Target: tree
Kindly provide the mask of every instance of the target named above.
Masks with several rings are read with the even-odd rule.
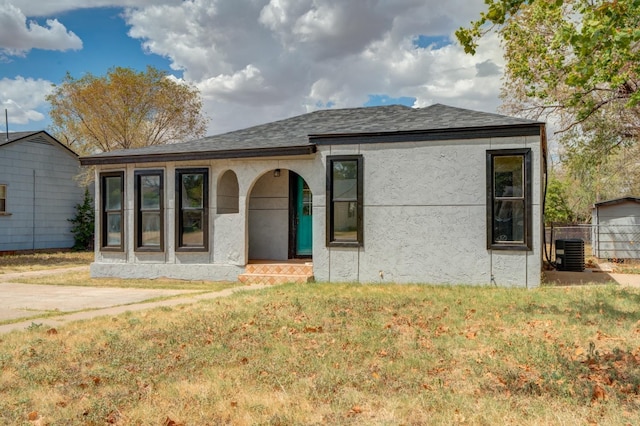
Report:
[[[88,189],[85,189],[84,197],[82,204],[75,204],[76,213],[73,218],[67,220],[72,223],[71,231],[74,236],[74,250],[88,250],[92,248],[94,240],[95,214],[93,201]]]
[[[486,0],[488,10],[467,28],[460,28],[455,34],[468,53],[475,53],[478,41],[487,32],[497,27],[502,39],[507,62],[502,97],[507,100],[507,109],[536,118],[548,113],[557,114],[561,120],[563,131],[581,125],[600,113],[614,112],[618,123],[624,123],[619,129],[619,137],[636,139],[640,132],[640,0]]]
[[[207,119],[201,114],[202,103],[197,88],[178,82],[161,71],[149,66],[145,72],[137,72],[129,68],[116,67],[109,70],[106,76],[100,77],[88,74],[76,80],[68,72],[63,82],[46,98],[51,106],[50,114],[56,136],[80,154],[87,154],[178,142],[203,136],[206,130]]]
[[[561,186],[551,180],[548,195],[554,198],[560,191],[565,203],[571,208],[575,220],[588,220],[594,202],[631,194],[640,189],[640,164],[637,157],[640,132],[640,0],[485,0],[488,10],[466,28],[461,28],[455,33],[467,53],[475,53],[479,41],[488,31],[497,30],[502,39],[506,61],[505,73],[501,96],[504,102],[502,110],[535,119],[548,119],[559,127],[562,163]]]

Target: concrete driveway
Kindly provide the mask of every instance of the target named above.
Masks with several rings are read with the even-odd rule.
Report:
[[[115,315],[129,311],[135,311],[163,306],[173,306],[208,299],[227,296],[236,291],[262,288],[266,286],[256,285],[233,288],[221,291],[204,293],[199,290],[173,290],[151,289],[109,288],[24,284],[10,281],[20,277],[37,276],[81,270],[88,270],[88,267],[76,268],[38,271],[15,274],[0,274],[0,321],[28,319],[0,326],[0,333],[23,329],[34,323],[55,327],[70,321],[86,319],[104,315]],[[159,301],[152,301],[155,299],[170,296],[185,296]],[[53,313],[57,315],[44,318],[40,318]]]

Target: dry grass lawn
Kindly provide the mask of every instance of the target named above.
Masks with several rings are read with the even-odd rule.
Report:
[[[311,284],[280,286],[206,302],[72,324],[55,331],[35,324],[28,331],[0,336],[0,424],[101,425],[243,425],[336,424],[388,425],[457,424],[482,425],[640,424],[640,290],[608,286],[527,290],[477,287]]]
[[[93,260],[94,256],[94,252],[80,252],[61,251],[57,252],[22,253],[9,255],[0,255],[0,274],[8,273],[34,271],[57,268],[64,268],[82,266],[88,266]]]

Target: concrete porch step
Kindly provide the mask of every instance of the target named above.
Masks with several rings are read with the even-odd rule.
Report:
[[[307,283],[313,281],[313,262],[293,260],[288,262],[268,261],[257,261],[247,264],[245,268],[245,272],[237,277],[239,281],[246,284],[270,284],[293,283]]]

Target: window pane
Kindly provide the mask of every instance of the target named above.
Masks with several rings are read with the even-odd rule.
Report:
[[[152,175],[148,176],[141,176],[141,198],[142,196],[141,205],[143,210],[159,210],[160,206],[161,188],[159,175]]]
[[[311,216],[312,214],[312,195],[311,191],[306,182],[303,182],[303,191],[302,198],[303,196],[302,205],[302,214],[305,216]]]
[[[141,239],[142,237],[141,245],[144,246],[154,246],[152,247],[160,246],[160,236],[161,232],[160,225],[160,214],[155,212],[146,212],[142,213],[141,222]]]
[[[0,212],[6,212],[6,200],[4,199],[0,199]]]
[[[495,201],[494,206],[494,221],[493,228],[494,242],[524,242],[524,200],[515,200],[513,201]]]
[[[333,209],[333,219],[334,241],[358,241],[357,228],[357,202],[334,202]]]
[[[182,227],[181,246],[187,247],[191,246],[200,247],[204,246],[204,232],[203,227],[204,219],[202,211],[182,211]]]
[[[522,197],[524,192],[523,189],[523,164],[524,158],[521,156],[496,156],[494,159],[494,183],[495,197]]]
[[[6,186],[4,185],[0,185],[0,199],[6,199]]]
[[[122,196],[121,189],[121,177],[105,177],[106,185],[106,210],[121,210],[121,200]]]
[[[107,213],[107,246],[121,246],[121,217],[120,213]]]
[[[333,182],[333,199],[336,200],[357,200],[357,160],[344,160],[342,161],[334,161],[332,174]]]
[[[203,208],[203,182],[204,174],[181,174],[182,188],[182,209],[197,208]]]

